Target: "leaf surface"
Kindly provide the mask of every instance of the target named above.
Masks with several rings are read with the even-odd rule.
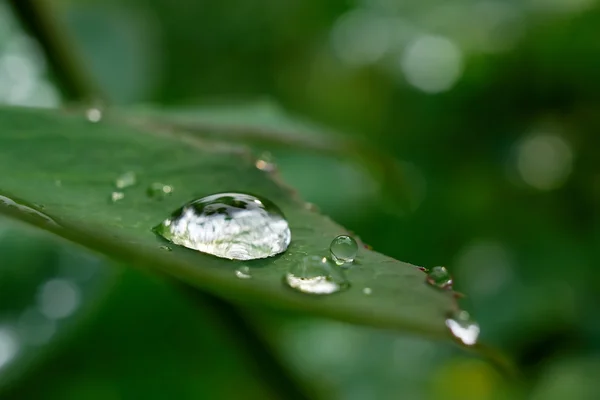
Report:
[[[313,211],[274,175],[257,169],[254,160],[242,146],[183,134],[173,135],[168,130],[135,128],[107,119],[94,125],[80,116],[4,107],[0,112],[0,167],[4,172],[0,177],[0,193],[19,203],[34,205],[58,224],[51,224],[35,215],[9,205],[0,206],[0,211],[30,222],[67,239],[133,265],[167,274],[205,291],[242,305],[263,306],[299,311],[350,322],[411,332],[433,337],[446,337],[445,316],[457,307],[451,292],[437,290],[426,285],[424,273],[414,266],[361,247],[356,262],[346,273],[351,285],[349,290],[329,296],[311,296],[293,291],[281,282],[287,270],[308,255],[327,256],[331,239],[347,231],[326,217]],[[271,200],[282,209],[290,224],[292,242],[287,252],[280,256],[248,262],[230,261],[172,245],[172,252],[161,249],[166,243],[152,233],[150,229],[187,201],[212,194],[231,191],[255,194]],[[110,200],[118,176],[131,171],[136,175],[136,185],[121,190],[125,197],[115,202]],[[173,186],[173,193],[160,200],[147,196],[146,191],[154,182]],[[237,279],[234,272],[243,265],[251,267],[252,279]],[[372,290],[370,295],[363,294],[364,287]],[[389,234],[394,235],[394,228],[389,226]]]

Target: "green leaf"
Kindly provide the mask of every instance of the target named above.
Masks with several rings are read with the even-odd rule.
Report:
[[[108,120],[93,124],[78,116],[19,109],[0,109],[0,143],[1,193],[17,201],[37,205],[57,224],[50,224],[36,216],[12,207],[0,207],[1,211],[38,225],[49,231],[112,257],[140,267],[163,272],[198,288],[242,305],[256,305],[304,312],[351,322],[412,332],[434,337],[448,337],[445,326],[446,315],[457,307],[452,292],[435,290],[424,283],[424,273],[414,266],[362,248],[355,264],[346,274],[352,285],[348,291],[324,297],[315,297],[295,292],[282,284],[282,275],[306,255],[326,256],[331,239],[346,231],[328,218],[313,211],[270,174],[257,169],[249,153],[238,146],[183,134],[174,135],[164,130],[139,130]],[[224,191],[248,192],[267,198],[279,206],[287,217],[292,231],[292,242],[287,252],[279,257],[243,263],[226,260],[175,246],[170,253],[160,248],[164,244],[150,229],[183,204],[196,198]],[[137,185],[124,189],[124,198],[116,203],[109,200],[116,178],[129,170],[137,175]],[[146,188],[157,181],[174,187],[172,195],[160,200],[146,196]],[[252,279],[238,280],[233,272],[243,264],[252,267]],[[371,295],[364,295],[363,288],[371,288]],[[389,234],[394,235],[394,228],[389,226]]]

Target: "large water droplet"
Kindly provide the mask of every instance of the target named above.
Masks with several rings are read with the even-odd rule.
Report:
[[[480,331],[480,327],[476,322],[472,320],[468,312],[461,310],[450,315],[445,322],[452,335],[458,339],[464,344],[468,346],[474,345],[477,341]]]
[[[164,199],[166,196],[171,195],[173,191],[173,187],[170,185],[166,185],[161,183],[155,182],[150,185],[147,189],[146,193],[147,193],[148,197],[160,200]]]
[[[437,266],[432,268],[427,273],[426,281],[431,285],[444,289],[448,289],[452,287],[453,283],[453,278],[445,267],[441,266]]]
[[[118,177],[115,181],[115,187],[118,189],[122,189],[135,185],[137,182],[137,177],[134,171],[127,171]]]
[[[330,252],[333,260],[336,264],[341,265],[348,263],[352,263],[357,255],[358,249],[358,245],[355,239],[349,236],[345,235],[340,235],[333,239],[330,245]]]
[[[172,215],[152,230],[173,243],[223,258],[242,260],[248,260],[264,258],[276,255],[285,251],[291,240],[291,234],[287,221],[279,208],[270,201],[246,194],[234,193],[222,193],[209,196],[191,202],[176,210]]]
[[[292,288],[301,292],[306,293],[322,295],[335,293],[347,289],[349,284],[342,271],[334,264],[328,261],[326,257],[312,256],[308,256],[303,258],[302,262],[293,266],[284,278],[286,284]]]

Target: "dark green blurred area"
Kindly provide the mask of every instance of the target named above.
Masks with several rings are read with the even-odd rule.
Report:
[[[454,274],[457,290],[468,295],[460,302],[480,321],[483,341],[496,345],[515,358],[524,371],[525,383],[509,385],[487,364],[447,345],[329,322],[306,320],[290,322],[275,316],[264,328],[299,375],[345,399],[442,398],[487,399],[527,396],[537,399],[600,398],[594,379],[600,372],[600,337],[598,249],[600,245],[600,164],[595,156],[600,146],[600,40],[600,4],[593,0],[467,1],[287,1],[170,2],[165,0],[99,1],[54,0],[55,8],[103,89],[117,105],[196,106],[242,102],[282,108],[368,141],[397,160],[406,180],[397,187],[408,187],[409,211],[398,206],[393,181],[382,184],[357,163],[291,149],[274,153],[282,175],[303,196],[382,253],[422,266],[446,265]],[[177,291],[140,274],[129,273],[107,284],[111,293],[97,301],[96,312],[46,359],[28,368],[28,373],[10,389],[17,396],[32,396],[47,391],[49,398],[227,398],[267,396],[224,339],[219,341],[218,324],[185,302]],[[0,25],[0,98],[4,103],[52,106],[60,102],[49,82],[43,61],[8,22]],[[36,85],[14,71],[15,55],[29,60]],[[0,280],[1,302],[21,306]],[[43,280],[36,275],[25,279],[33,288]],[[20,258],[23,268],[35,262]],[[52,260],[44,252],[36,260]],[[33,88],[23,95],[25,81]],[[26,297],[35,302],[35,289]]]

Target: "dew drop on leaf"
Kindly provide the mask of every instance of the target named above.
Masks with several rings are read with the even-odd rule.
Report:
[[[256,168],[257,168],[262,171],[268,172],[272,172],[276,170],[277,168],[276,164],[275,164],[273,156],[268,152],[264,152],[255,163]]]
[[[172,186],[161,183],[155,182],[148,186],[146,193],[148,197],[158,200],[162,200],[167,196],[172,194],[173,190]]]
[[[453,278],[445,267],[441,266],[437,266],[430,269],[427,273],[426,281],[431,285],[443,289],[448,289],[452,288],[453,282]]]
[[[447,318],[445,322],[452,335],[464,344],[468,346],[474,345],[477,341],[480,331],[479,325],[473,320],[471,318],[468,312],[461,310],[454,313]]]
[[[137,178],[136,174],[132,171],[128,171],[116,178],[115,183],[115,187],[118,189],[124,189],[128,187],[134,186],[137,182]]]
[[[358,250],[358,245],[355,239],[349,236],[345,235],[340,235],[333,239],[330,245],[330,250],[331,256],[334,262],[338,265],[342,265],[353,262],[357,254]]]
[[[288,223],[280,209],[270,201],[247,194],[237,193],[221,193],[205,197],[186,204],[177,210],[168,218],[153,228],[154,232],[172,243],[219,257],[223,258],[241,260],[250,260],[270,257],[285,252],[291,240],[291,234]]]
[[[284,282],[293,289],[305,293],[320,295],[325,295],[339,292],[346,289],[350,286],[341,269],[324,257],[314,256],[305,256],[301,262],[291,267],[289,271],[284,277]]]
[[[110,201],[113,203],[115,203],[121,200],[125,197],[125,193],[119,191],[115,191],[111,193],[110,197]]]
[[[168,252],[172,251],[171,247],[164,245],[159,247],[161,250],[168,251]]]
[[[371,295],[372,293],[372,289],[368,287],[364,287],[366,288],[363,288],[363,294],[367,295]]]
[[[251,269],[247,266],[243,266],[241,267],[235,271],[235,276],[240,279],[250,279],[252,278],[250,270]]]

